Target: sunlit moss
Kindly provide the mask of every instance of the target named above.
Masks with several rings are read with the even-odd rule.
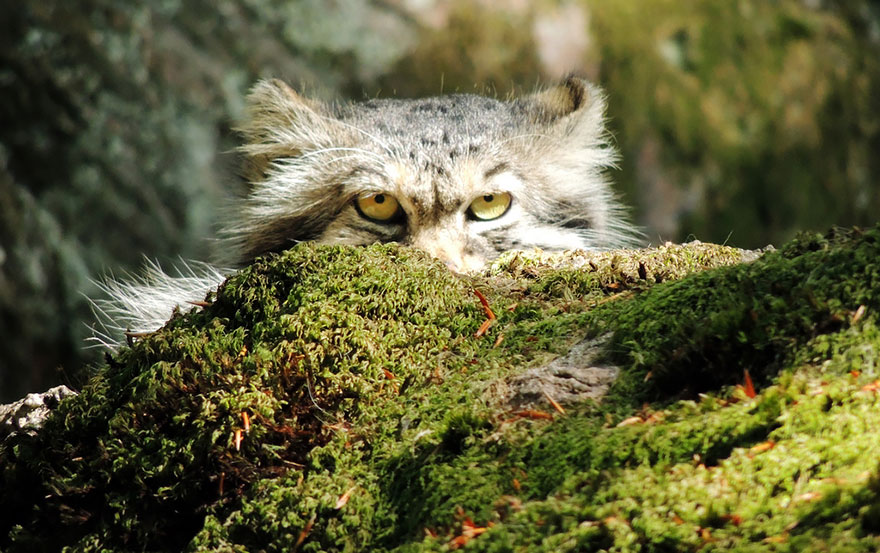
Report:
[[[430,551],[462,545],[474,550],[757,551],[871,551],[877,548],[880,440],[872,430],[880,424],[879,348],[880,228],[806,236],[745,265],[738,250],[699,244],[643,250],[549,256],[533,254],[505,257],[484,277],[462,278],[420,252],[392,245],[361,248],[304,245],[258,262],[232,277],[201,311],[174,318],[165,328],[110,357],[107,367],[78,397],[64,402],[37,437],[18,436],[0,445],[0,547],[5,551],[68,550],[313,551]],[[493,392],[498,382],[564,351],[578,338],[607,334],[607,358],[618,363],[622,376],[602,403],[567,404],[565,416],[548,402],[520,412],[498,401]],[[496,318],[483,337],[474,336],[488,316],[473,290],[484,293]],[[755,395],[746,384],[745,371],[752,373]]]

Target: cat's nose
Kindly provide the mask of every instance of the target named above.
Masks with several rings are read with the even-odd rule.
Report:
[[[445,261],[444,263],[447,268],[451,271],[456,272],[460,272],[459,266],[455,263],[451,261]]]
[[[463,274],[477,271],[481,269],[484,265],[481,260],[464,258],[460,257],[457,259],[448,259],[440,258],[450,271]]]
[[[447,233],[423,233],[413,238],[411,242],[413,246],[423,250],[441,261],[452,271],[458,273],[466,273],[479,270],[485,265],[481,257],[466,253],[463,243]]]

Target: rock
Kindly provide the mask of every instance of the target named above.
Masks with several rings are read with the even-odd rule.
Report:
[[[510,379],[507,385],[505,401],[514,409],[528,408],[554,401],[562,405],[572,405],[590,400],[599,401],[607,392],[619,373],[619,367],[609,363],[603,347],[610,337],[606,335],[597,338],[585,339],[574,345],[567,353],[540,367],[528,369]]]
[[[45,420],[64,398],[78,395],[66,386],[61,385],[52,388],[42,393],[32,393],[17,401],[6,405],[0,405],[0,440],[17,433],[24,432],[34,434],[41,428]]]

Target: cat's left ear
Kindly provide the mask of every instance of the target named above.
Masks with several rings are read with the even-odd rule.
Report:
[[[240,149],[247,158],[246,176],[253,180],[261,180],[270,162],[276,159],[297,157],[307,152],[342,145],[348,140],[348,130],[337,119],[328,105],[318,100],[306,98],[295,91],[283,81],[272,79],[258,82],[248,94],[245,119],[237,129],[244,137],[244,144]]]
[[[574,139],[586,146],[603,144],[607,140],[604,122],[606,107],[605,97],[600,88],[583,79],[570,75],[564,81],[545,90],[522,99],[522,100],[535,123],[545,127],[549,134]]]

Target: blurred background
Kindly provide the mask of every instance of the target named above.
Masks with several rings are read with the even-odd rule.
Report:
[[[234,123],[241,116],[246,89],[259,77],[280,77],[326,100],[421,96],[458,91],[498,95],[525,93],[574,71],[599,83],[609,93],[609,125],[624,159],[613,180],[651,243],[697,239],[750,248],[783,243],[799,230],[824,230],[833,225],[873,225],[880,210],[880,5],[877,0],[555,0],[153,0],[25,0],[0,4],[0,403],[61,382],[80,386],[84,369],[100,360],[101,350],[82,350],[91,316],[85,296],[97,293],[90,279],[104,273],[137,270],[145,254],[167,265],[179,258],[209,259],[216,206],[242,186],[236,176]]]

